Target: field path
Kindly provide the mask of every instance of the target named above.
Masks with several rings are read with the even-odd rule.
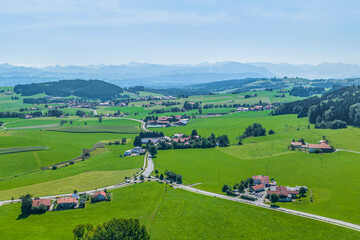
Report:
[[[181,184],[171,184],[175,189],[178,188],[187,191],[203,195],[242,203],[275,211],[281,212],[319,221],[342,227],[354,230],[360,232],[360,225],[355,224],[335,219],[325,217],[317,215],[294,210],[279,207],[275,208],[269,205],[263,203],[253,202],[229,196],[206,191],[197,189],[190,186],[186,186]],[[133,178],[125,182],[124,182],[103,188],[85,191],[80,193],[92,194],[97,191],[107,189],[107,190],[116,189],[129,186],[139,182]],[[146,166],[143,171],[139,173],[136,177],[140,176],[142,173],[145,177],[149,177],[154,167],[152,159],[147,152],[144,158],[144,166]],[[71,193],[66,194],[47,196],[40,197],[40,199],[54,199],[58,197],[65,197],[71,195]],[[21,199],[10,200],[0,201],[0,207],[4,204],[8,204],[16,202],[21,202]]]
[[[335,152],[340,151],[350,152],[353,153],[360,154],[360,152],[351,150],[343,149],[336,149]]]
[[[145,125],[147,124],[143,121],[138,119],[124,117],[120,117],[120,119],[124,119],[140,122],[141,124],[141,130],[148,132],[149,132],[151,131],[147,129]]]
[[[55,127],[61,124],[57,123],[55,124],[49,124],[45,125],[31,126],[21,127],[9,128],[5,128],[8,130],[12,130],[27,129],[42,128]]]

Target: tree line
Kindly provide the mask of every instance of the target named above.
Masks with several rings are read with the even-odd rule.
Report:
[[[273,115],[290,114],[298,114],[298,118],[304,117],[308,117],[310,123],[315,124],[315,128],[328,128],[330,129],[345,128],[349,125],[357,126],[360,127],[360,86],[348,86],[339,89],[324,93],[321,98],[315,96],[302,100],[283,104],[277,109],[273,111]]]

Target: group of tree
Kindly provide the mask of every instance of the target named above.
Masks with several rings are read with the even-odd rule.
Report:
[[[308,97],[317,94],[321,94],[325,92],[325,89],[321,87],[306,87],[298,86],[300,87],[295,87],[290,90],[289,94],[293,96],[304,97]]]
[[[242,145],[242,142],[244,138],[253,137],[266,136],[266,129],[262,127],[262,125],[258,123],[253,123],[253,124],[247,127],[243,133],[243,134],[237,137],[238,141],[238,145]],[[269,135],[273,134],[276,132],[271,129],[269,132]]]
[[[109,240],[107,239],[116,240],[150,240],[150,235],[148,234],[145,226],[140,224],[139,219],[120,219],[114,218],[106,222],[94,226],[91,224],[84,224],[76,225],[73,229],[73,233],[74,239],[79,240]]]
[[[201,102],[197,102],[193,103],[188,101],[185,101],[183,105],[183,109],[185,109],[187,111],[195,109],[200,109],[201,107]]]
[[[32,207],[33,199],[32,201],[32,196],[31,194],[27,194],[20,197],[21,201],[21,212],[23,215],[27,215],[34,214],[44,213],[47,211],[47,207],[43,204],[37,207]]]
[[[178,184],[182,184],[182,175],[174,173],[175,172],[171,171],[166,170],[165,172],[166,178],[166,180],[169,180],[171,182],[176,182]]]
[[[149,132],[140,132],[139,136],[141,137],[139,138],[156,138],[163,137],[165,136],[163,132],[160,132],[153,131]]]
[[[315,128],[328,128],[330,129],[345,128],[349,125],[357,126],[360,127],[360,86],[348,86],[339,89],[324,93],[321,97],[312,97],[302,100],[283,104],[273,112],[274,115],[287,114],[298,114],[298,117],[308,117],[310,123],[315,124]]]
[[[86,113],[86,112],[81,110],[77,110],[76,113],[77,116],[82,117],[87,114]]]
[[[249,187],[254,185],[254,180],[252,178],[248,178],[244,180],[239,181],[241,182],[240,183],[236,183],[233,188],[234,190],[237,189],[238,189],[239,192],[243,193],[245,189]]]
[[[60,97],[74,96],[98,99],[112,99],[117,97],[123,92],[122,88],[116,85],[102,81],[98,80],[59,80],[61,81],[53,82],[41,83],[23,84],[15,85],[14,92],[23,96],[29,96],[44,93],[51,96]]]
[[[54,117],[58,117],[62,115],[64,115],[63,112],[63,111],[56,109],[50,109],[52,110],[48,110],[47,116]]]

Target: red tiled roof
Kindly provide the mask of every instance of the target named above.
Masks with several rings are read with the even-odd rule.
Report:
[[[253,186],[250,187],[256,191],[257,190],[264,189],[265,188],[264,184],[261,184]]]
[[[75,198],[70,197],[68,198],[59,198],[57,201],[58,204],[67,203],[77,203],[77,199]]]
[[[51,200],[49,199],[34,199],[32,205],[32,207],[37,207],[43,204],[43,205],[48,206],[52,205],[51,204]]]
[[[301,146],[302,144],[302,142],[291,142],[291,145],[296,146]]]
[[[251,177],[255,180],[261,180],[259,181],[263,184],[269,184],[270,180],[269,182],[269,176],[257,175]]]
[[[275,191],[267,191],[267,195],[268,193],[269,195],[274,193],[278,195],[279,196],[286,196],[287,198],[288,194],[299,194],[299,191],[289,191],[285,188],[287,187],[281,186],[277,186]]]
[[[104,195],[102,196],[106,197],[106,193],[104,191],[100,191],[96,193],[92,196],[93,198],[98,196],[99,195]]]
[[[322,149],[331,149],[331,148],[328,144],[324,143],[319,143],[321,144],[309,144],[309,148]]]

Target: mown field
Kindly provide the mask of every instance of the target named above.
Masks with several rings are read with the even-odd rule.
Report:
[[[93,204],[88,204],[85,209],[70,210],[53,212],[48,212],[42,215],[32,215],[26,218],[18,219],[20,212],[20,204],[5,205],[0,208],[0,239],[72,239],[72,229],[76,224],[87,223],[97,224],[115,217],[122,218],[139,218],[141,223],[145,225],[152,239],[265,239],[277,239],[281,236],[299,239],[355,239],[359,237],[359,233],[351,230],[328,224],[294,216],[220,199],[203,196],[181,190],[174,190],[170,188],[165,193],[163,185],[156,183],[142,183],[132,187],[128,187],[113,191],[112,201]]]
[[[96,188],[105,187],[125,181],[125,177],[130,177],[134,174],[140,171],[143,166],[143,162],[144,156],[128,157],[120,158],[120,154],[123,154],[125,150],[132,148],[131,142],[125,145],[113,145],[98,149],[92,153],[90,158],[66,167],[55,170],[38,171],[6,180],[0,181],[0,200],[10,199],[12,197],[16,198],[23,194],[31,193],[37,196],[41,196],[65,193],[71,192],[75,189],[81,191],[90,190]]]
[[[360,168],[359,154],[344,152],[338,152],[330,154],[311,154],[288,150],[288,145],[292,140],[302,138],[311,143],[315,143],[324,136],[328,139],[331,145],[338,148],[360,151],[359,139],[360,129],[351,127],[344,129],[334,130],[314,129],[312,125],[308,130],[307,119],[298,119],[293,115],[279,116],[268,116],[256,117],[255,113],[240,113],[217,118],[199,119],[191,121],[186,127],[168,128],[163,130],[169,135],[180,132],[190,134],[192,129],[196,129],[200,135],[208,137],[213,131],[216,135],[228,133],[231,143],[236,144],[236,136],[240,135],[246,127],[254,122],[261,123],[267,130],[274,129],[277,134],[245,139],[242,146],[232,145],[226,148],[174,150],[160,151],[156,160],[156,168],[162,171],[171,170],[183,175],[185,184],[201,183],[197,188],[220,193],[222,185],[227,184],[232,186],[243,179],[259,174],[269,175],[270,178],[274,177],[278,184],[289,186],[307,185],[312,191],[315,203],[309,203],[309,198],[292,204],[281,204],[286,207],[356,223],[360,224],[360,205],[357,200],[360,196],[359,191],[354,191],[353,184],[360,184],[360,180],[357,176]]]
[[[100,124],[97,120],[92,120],[93,126],[90,120],[88,126],[84,126],[88,132],[95,130],[100,127],[99,133],[79,133],[35,130],[6,130],[0,132],[0,148],[39,146],[47,146],[50,150],[37,152],[27,152],[8,154],[0,156],[0,179],[12,177],[29,172],[57,163],[70,160],[81,155],[83,149],[89,149],[98,142],[106,140],[120,140],[124,137],[130,140],[134,138],[134,133],[139,133],[139,123],[134,121],[119,119],[115,121],[108,120],[113,125],[107,125],[107,120]],[[109,131],[109,126],[114,133],[103,133]],[[63,127],[66,131],[67,126],[59,126],[59,129]],[[77,128],[82,128],[82,126]]]

